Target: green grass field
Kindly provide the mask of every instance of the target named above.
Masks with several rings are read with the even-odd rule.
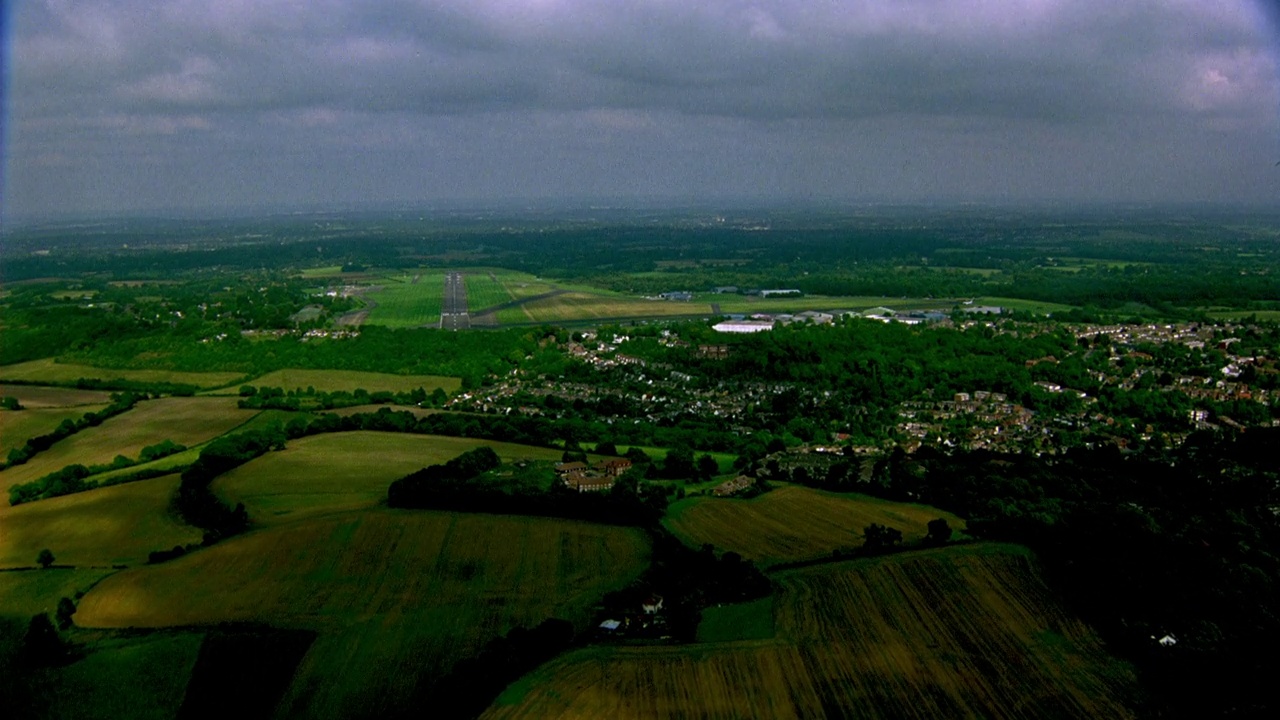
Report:
[[[91,366],[57,362],[50,358],[0,367],[0,381],[4,380],[43,383],[73,383],[80,379],[96,379],[104,381],[122,380],[146,383],[175,383],[192,385],[202,388],[222,387],[241,379],[243,375],[231,372],[186,372],[162,370],[126,370],[102,368]]]
[[[0,396],[16,397],[26,409],[64,408],[91,405],[109,405],[111,392],[106,391],[86,390],[70,388],[29,385],[0,385]]]
[[[481,269],[463,271],[469,310],[473,315],[477,311],[512,300],[511,296],[505,288],[501,277],[496,273]]]
[[[442,463],[483,444],[492,447],[504,461],[523,459],[558,461],[562,455],[560,450],[464,438],[362,431],[311,436],[292,441],[284,451],[267,454],[228,473],[214,481],[214,491],[229,502],[244,502],[254,522],[265,526],[336,511],[375,507],[385,500],[388,487],[392,481],[428,465]]]
[[[40,549],[49,548],[55,553],[56,563],[80,566],[104,566],[145,563],[149,552],[200,541],[202,532],[183,523],[170,511],[170,502],[178,486],[178,475],[171,475],[14,506],[0,505],[0,568],[33,566]]]
[[[81,601],[76,622],[85,627],[157,627],[247,620],[317,630],[321,635],[303,660],[279,711],[281,715],[319,717],[379,716],[401,710],[418,677],[436,677],[459,659],[474,653],[483,643],[517,625],[532,626],[551,616],[571,619],[582,629],[598,596],[635,578],[647,562],[648,546],[643,534],[632,529],[537,518],[381,510],[349,513],[252,532],[167,563],[122,571],[99,584]]]
[[[416,271],[408,275],[398,275],[391,279],[379,280],[378,285],[383,288],[366,296],[378,305],[369,312],[366,323],[382,325],[393,328],[435,326],[439,323],[443,297],[444,273],[437,271]],[[415,275],[419,281],[413,282]]]
[[[236,398],[222,397],[175,397],[140,402],[133,409],[104,421],[101,425],[83,430],[61,441],[24,464],[0,471],[0,491],[6,492],[14,484],[28,482],[72,464],[92,465],[109,463],[119,454],[136,460],[142,448],[169,439],[190,448],[233,429],[252,418],[259,411],[236,408]]]
[[[1000,297],[987,297],[973,298],[974,306],[997,306],[1014,310],[1025,311],[1040,314],[1049,314],[1057,312],[1063,312],[1073,309],[1073,306],[1056,303]]]
[[[534,321],[553,323],[611,319],[616,318],[657,318],[692,315],[710,315],[710,304],[694,302],[669,302],[595,292],[573,291],[527,303],[521,306]]]
[[[322,392],[351,392],[362,388],[368,391],[410,392],[420,387],[429,393],[437,388],[443,388],[446,392],[453,393],[461,387],[461,379],[454,377],[427,375],[398,375],[382,373],[340,370],[316,370],[286,369],[276,371],[248,380],[244,384],[259,387],[277,387],[287,390],[304,390],[309,387]]]
[[[170,720],[177,717],[204,635],[198,632],[161,632],[138,637],[113,637],[91,642],[84,657],[69,665],[54,670],[42,684],[45,691],[41,704],[43,716],[71,720],[79,718],[129,718],[133,720]]]
[[[928,506],[894,502],[856,494],[834,494],[799,486],[785,486],[750,500],[697,497],[678,501],[670,506],[664,524],[685,543],[696,548],[708,542],[722,550],[731,550],[764,565],[829,557],[834,549],[861,547],[863,529],[872,522],[902,530],[905,543],[919,542],[926,535],[928,521],[944,517],[955,531],[963,528],[963,521],[952,514]]]
[[[929,718],[1130,717],[1139,691],[1132,668],[1108,655],[1094,631],[1066,612],[1044,582],[1033,559],[1016,546],[977,545],[828,564],[782,574],[777,579],[782,589],[774,604],[775,638],[675,647],[598,647],[575,651],[550,662],[509,688],[482,718],[667,717],[753,717],[794,718],[842,716],[865,718]]]

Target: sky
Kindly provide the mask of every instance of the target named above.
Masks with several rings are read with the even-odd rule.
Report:
[[[670,200],[684,204],[732,198],[777,202],[1139,202],[1277,203],[1280,196],[1280,105],[1278,0],[203,0],[8,0],[5,5],[3,216],[45,215],[404,204]]]

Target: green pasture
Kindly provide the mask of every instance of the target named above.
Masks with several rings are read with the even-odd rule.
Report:
[[[697,630],[696,638],[698,642],[726,642],[772,638],[775,634],[773,615],[773,597],[769,596],[749,602],[715,606],[704,609]]]
[[[319,370],[285,369],[276,371],[248,380],[244,384],[259,387],[278,387],[287,391],[311,388],[321,392],[352,392],[358,389],[369,391],[410,392],[420,387],[429,393],[439,387],[452,394],[461,387],[461,379],[453,377],[429,375],[399,375],[383,373],[343,370]]]
[[[562,454],[560,450],[466,438],[365,431],[314,435],[292,441],[285,450],[264,455],[218,478],[213,485],[214,491],[229,503],[243,502],[256,525],[270,525],[337,511],[376,507],[385,501],[388,486],[395,480],[429,465],[443,463],[469,450],[486,445],[492,447],[504,462],[519,460],[559,461]]]
[[[121,380],[144,383],[168,383],[193,385],[202,388],[212,388],[226,386],[244,377],[241,373],[227,372],[188,372],[164,370],[147,370],[113,369],[59,362],[54,357],[0,367],[0,381],[14,381],[38,383],[64,384],[73,383],[81,379],[96,379],[106,382]]]

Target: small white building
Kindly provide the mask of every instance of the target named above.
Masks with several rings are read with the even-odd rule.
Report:
[[[773,330],[773,321],[747,320],[736,320],[734,321],[725,321],[714,325],[712,329],[719,332],[730,333],[752,333]]]

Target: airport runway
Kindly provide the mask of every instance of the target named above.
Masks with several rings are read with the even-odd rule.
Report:
[[[443,294],[443,300],[440,324],[441,329],[459,330],[470,328],[470,319],[467,309],[467,298],[464,277],[463,273],[451,272],[446,275]]]

